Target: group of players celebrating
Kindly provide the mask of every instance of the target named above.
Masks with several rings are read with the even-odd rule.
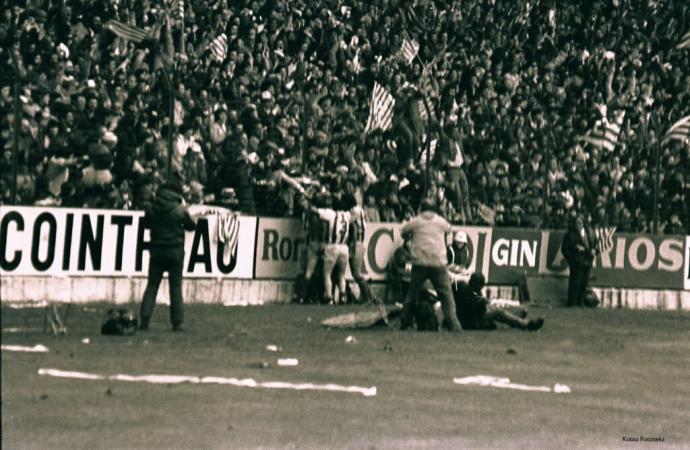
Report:
[[[353,297],[345,278],[348,262],[353,279],[360,289],[359,303],[368,303],[374,301],[369,286],[362,275],[365,251],[364,242],[366,223],[363,209],[358,204],[354,194],[346,194],[339,200],[338,205],[334,207],[332,196],[324,189],[312,195],[304,195],[299,199],[303,212],[303,229],[305,240],[301,260],[300,274],[296,281],[293,301],[300,303],[308,303],[312,302],[328,304],[348,303]],[[314,280],[314,275],[321,278]],[[335,278],[335,290],[333,281]]]

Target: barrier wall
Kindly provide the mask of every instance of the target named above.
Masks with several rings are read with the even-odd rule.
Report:
[[[4,207],[0,208],[0,275],[101,276],[129,277],[146,275],[148,262],[149,233],[145,226],[143,213],[133,211],[22,207]],[[198,219],[195,231],[185,233],[185,277],[223,277],[248,279],[253,278],[254,248],[257,217],[237,217],[240,223],[237,247],[228,252],[218,238],[216,215],[210,215]]]
[[[596,257],[591,277],[592,286],[637,289],[665,289],[677,290],[690,289],[690,237],[678,236],[661,236],[626,233],[615,233],[611,250]],[[560,251],[564,231],[475,227],[455,227],[467,232],[470,257],[470,271],[481,270],[487,277],[488,283],[496,285],[517,285],[524,276],[537,275],[568,276],[568,267]],[[257,232],[256,277],[262,279],[293,278],[299,269],[297,263],[302,244],[299,221],[287,219],[269,219],[259,218]],[[365,257],[366,274],[371,280],[384,281],[386,274],[386,265],[393,252],[403,242],[399,232],[401,224],[386,223],[368,224],[365,239],[367,251]]]
[[[55,299],[69,295],[66,299],[103,300],[104,293],[111,292],[116,299],[138,299],[148,264],[148,231],[145,227],[143,213],[132,211],[0,206],[0,271],[3,301]],[[239,216],[238,246],[231,249],[219,242],[217,216],[209,215],[199,219],[195,230],[186,234],[185,288],[189,301],[224,302],[223,292],[231,290],[237,304],[251,304],[271,301],[274,295],[289,300],[290,282],[299,270],[299,256],[304,244],[299,220]],[[603,292],[670,292],[679,299],[660,303],[685,305],[690,287],[690,236],[659,236],[616,232],[611,250],[596,258],[591,283]],[[563,231],[472,227],[461,227],[468,234],[472,271],[481,270],[497,291],[504,286],[517,296],[517,289],[512,289],[525,275],[567,276],[567,268],[560,252]],[[367,226],[365,266],[366,276],[373,281],[385,281],[387,262],[397,246],[401,244],[400,224],[378,223]]]

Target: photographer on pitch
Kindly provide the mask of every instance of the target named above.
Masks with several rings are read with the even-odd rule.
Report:
[[[147,286],[144,293],[140,311],[141,322],[139,330],[148,330],[162,276],[167,270],[169,278],[170,318],[173,331],[177,332],[184,331],[182,327],[183,319],[183,304],[182,285],[184,257],[185,230],[194,230],[195,224],[184,203],[183,196],[183,184],[180,175],[175,172],[168,181],[159,188],[152,206],[146,212],[146,217],[150,231],[150,255]]]

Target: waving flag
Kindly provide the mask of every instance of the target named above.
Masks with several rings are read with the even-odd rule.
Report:
[[[416,56],[419,50],[419,44],[413,39],[411,40],[405,37],[402,45],[401,51],[404,57],[408,64],[412,62]]]
[[[613,122],[609,122],[606,118],[598,120],[594,127],[584,139],[587,142],[599,149],[603,148],[609,151],[613,151],[617,143],[625,115],[625,111],[620,111],[616,114],[616,118]]]
[[[616,227],[599,227],[594,230],[597,241],[597,248],[600,254],[606,253],[610,252],[613,247],[613,236],[616,230]]]
[[[690,48],[690,31],[688,31],[688,32],[684,34],[680,41],[676,46],[677,50],[678,49]]]
[[[377,82],[375,82],[371,101],[369,118],[364,132],[368,133],[373,130],[378,129],[385,131],[392,127],[393,110],[395,104],[395,100],[391,94],[381,85]]]
[[[240,224],[239,215],[233,212],[228,213],[217,213],[218,235],[218,240],[224,244],[224,250],[228,252],[231,255],[236,256],[237,247],[238,245]]]
[[[665,143],[670,140],[678,140],[682,142],[690,139],[690,115],[683,118],[674,124],[666,133],[661,143]]]
[[[209,44],[209,48],[211,52],[211,58],[220,63],[221,63],[226,59],[227,55],[227,37],[225,33],[222,33]]]
[[[129,41],[132,41],[136,43],[140,43],[147,39],[152,38],[147,30],[112,19],[106,22],[105,27],[119,37]]]

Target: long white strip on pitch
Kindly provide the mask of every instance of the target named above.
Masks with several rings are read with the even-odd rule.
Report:
[[[176,384],[180,383],[203,384],[216,384],[255,388],[327,391],[353,393],[361,394],[368,398],[377,395],[377,387],[344,386],[335,384],[291,383],[278,381],[258,382],[250,378],[243,379],[219,377],[202,377],[179,375],[140,375],[136,376],[123,374],[111,375],[103,375],[81,372],[42,368],[37,371],[41,375],[63,378],[70,378],[92,380],[105,380],[139,382],[158,384]]]
[[[38,344],[32,347],[16,345],[2,345],[0,349],[4,351],[25,352],[39,352],[41,353],[50,351],[49,349],[41,344]]]
[[[454,378],[453,382],[456,384],[465,385],[476,385],[484,387],[490,387],[506,389],[511,389],[525,391],[547,392],[562,393],[571,393],[571,389],[567,385],[555,384],[553,388],[546,386],[533,386],[515,383],[511,383],[509,378],[502,378],[484,375],[478,375],[461,378]]]

